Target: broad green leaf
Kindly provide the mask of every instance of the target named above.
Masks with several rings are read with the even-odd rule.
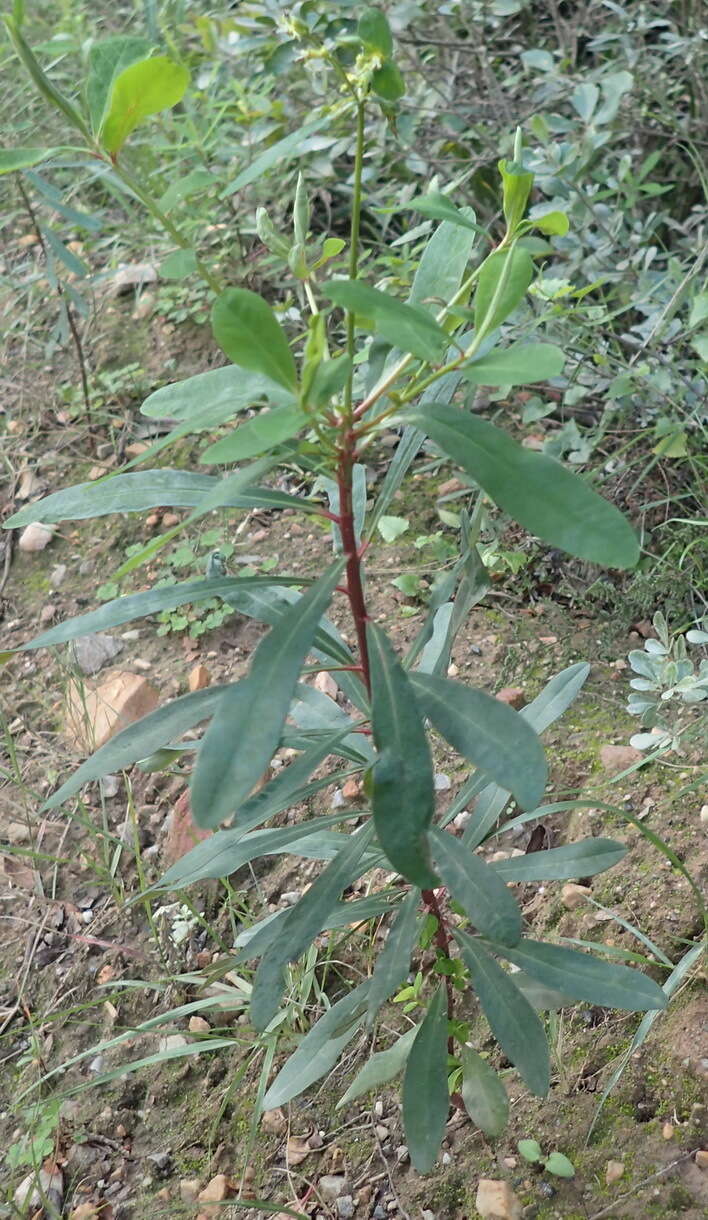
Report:
[[[521,303],[533,278],[534,270],[531,254],[518,244],[509,249],[497,251],[490,254],[480,268],[474,302],[475,318],[475,329],[477,334],[487,334],[498,327]]]
[[[570,1179],[575,1176],[575,1169],[571,1161],[563,1154],[557,1151],[553,1151],[545,1160],[544,1165],[545,1170],[557,1176]]]
[[[385,542],[393,542],[409,529],[409,525],[408,519],[395,516],[388,516],[384,515],[379,518],[377,525],[378,530]]]
[[[215,174],[203,168],[197,168],[174,180],[167,188],[158,201],[158,206],[165,211],[169,211],[177,204],[213,186],[218,185],[219,181]]]
[[[190,416],[203,415],[206,410],[213,411],[213,427],[242,411],[256,405],[264,399],[275,405],[285,405],[294,401],[292,393],[261,373],[245,371],[232,365],[216,369],[164,386],[150,394],[140,408],[141,414],[153,419],[189,420]]]
[[[512,386],[548,380],[561,374],[565,361],[564,353],[554,345],[542,343],[516,344],[505,349],[494,351],[470,364],[463,365],[460,370],[465,380],[477,385],[498,386]]]
[[[525,1139],[518,1142],[517,1147],[519,1152],[525,1160],[531,1163],[538,1163],[542,1157],[542,1150],[538,1141],[530,1139]]]
[[[384,946],[377,959],[372,977],[367,1010],[367,1019],[371,1021],[381,1006],[406,978],[409,972],[411,957],[416,943],[419,927],[418,905],[420,900],[420,892],[413,887],[406,897],[397,912]]]
[[[197,270],[198,263],[196,252],[192,249],[177,249],[161,261],[159,269],[159,279],[176,280],[181,280],[186,278]]]
[[[402,1094],[402,1107],[404,1130],[412,1164],[419,1173],[427,1173],[433,1168],[444,1134],[450,1104],[447,1080],[447,1028],[448,1024],[445,985],[441,984],[431,1000],[426,1015],[418,1029],[407,1059]]]
[[[315,371],[311,384],[307,392],[303,397],[304,401],[313,406],[324,406],[344,388],[350,374],[352,363],[350,358],[346,353],[337,357],[322,362]]]
[[[360,15],[357,26],[357,35],[367,49],[387,58],[391,57],[393,53],[393,39],[388,21],[384,13],[380,9],[373,7],[367,7]]]
[[[403,1069],[418,1031],[418,1027],[414,1026],[397,1039],[390,1048],[372,1055],[360,1070],[347,1090],[335,1107],[336,1111],[372,1089],[377,1088],[395,1078]]]
[[[217,343],[233,363],[241,368],[257,372],[292,391],[296,386],[297,377],[294,359],[286,337],[271,308],[263,298],[250,290],[233,288],[225,290],[214,302],[211,315],[213,335]]]
[[[460,1053],[463,1074],[461,1092],[467,1113],[478,1128],[491,1138],[495,1138],[502,1134],[507,1122],[509,1111],[509,1101],[505,1086],[486,1060],[470,1047],[463,1046]]]
[[[372,730],[378,756],[372,771],[372,809],[378,839],[392,866],[419,888],[429,888],[437,883],[431,867],[427,831],[432,821],[435,805],[432,758],[424,726],[409,679],[383,632],[371,624],[367,632],[372,692]]]
[[[449,197],[439,192],[430,193],[416,197],[403,206],[407,209],[414,210],[425,216],[469,229],[473,232],[486,235],[484,230],[469,215],[475,216],[470,208],[460,209],[451,201]]]
[[[605,838],[589,838],[569,845],[531,853],[495,863],[491,866],[504,882],[522,882],[544,880],[566,880],[570,878],[589,877],[613,867],[626,855],[627,849],[624,844]]]
[[[473,926],[492,940],[498,939],[511,946],[517,945],[521,937],[522,927],[521,915],[517,902],[503,880],[496,876],[491,867],[451,834],[433,827],[431,833],[433,855],[443,880],[455,901],[461,905]],[[494,936],[487,930],[493,927],[498,929]]]
[[[449,342],[447,334],[424,309],[404,303],[359,281],[349,280],[335,280],[322,287],[324,295],[341,307],[357,315],[363,320],[370,320],[378,333],[394,346],[431,362],[440,361]]]
[[[150,40],[141,36],[127,35],[120,35],[95,42],[89,51],[89,73],[86,85],[86,97],[93,133],[99,133],[109,103],[114,81],[124,69],[139,60],[143,60],[149,55],[152,45]]]
[[[509,706],[483,692],[447,678],[418,672],[409,676],[420,710],[453,747],[496,781],[511,791],[524,809],[535,808],[542,798],[547,776],[544,752],[537,735],[527,722]]]
[[[114,78],[107,110],[99,134],[100,142],[107,151],[115,156],[132,131],[147,117],[173,107],[182,99],[190,80],[190,75],[186,68],[165,56],[154,56],[126,67]]]
[[[81,789],[84,784],[125,768],[156,751],[213,714],[228,685],[218,685],[180,697],[131,725],[111,739],[83,763],[74,773],[43,805],[43,809],[55,808]]]
[[[414,276],[408,299],[408,304],[421,306],[433,312],[453,298],[460,288],[475,242],[475,233],[445,220],[433,233],[424,250]],[[449,401],[458,383],[458,373],[441,379],[431,393],[434,399]],[[475,213],[467,206],[459,212],[469,224],[473,224]]]
[[[329,1009],[314,1025],[280,1071],[266,1093],[263,1102],[263,1109],[272,1109],[286,1104],[298,1096],[339,1063],[342,1051],[354,1035],[362,1022],[369,985],[368,981],[349,992]]]
[[[374,91],[379,97],[388,102],[395,102],[405,95],[406,90],[403,76],[396,64],[392,60],[388,59],[372,73],[371,82]]]
[[[331,111],[328,107],[327,113],[311,121],[273,144],[251,162],[222,192],[221,199],[225,198],[249,185],[280,162],[292,159],[307,140],[324,126],[331,121]]]
[[[559,211],[552,211],[530,218],[529,222],[532,226],[539,229],[544,233],[548,235],[553,235],[562,236],[566,235],[569,229],[569,222],[566,213]]]
[[[629,522],[613,505],[599,496],[579,477],[545,454],[525,449],[504,432],[482,419],[443,404],[429,403],[419,407],[407,417],[422,430],[449,456],[471,476],[500,507],[529,531],[548,543],[581,558],[606,566],[632,568],[639,558],[638,540]]]
[[[599,86],[591,82],[587,82],[578,85],[569,98],[571,104],[578,114],[585,122],[589,122],[599,99],[600,93]]]
[[[558,945],[524,939],[512,949],[495,943],[494,950],[544,985],[591,1004],[633,1011],[642,1011],[665,1008],[667,1002],[665,993],[652,979],[638,971],[625,966],[612,964],[584,953]]]
[[[283,920],[281,935],[262,958],[255,975],[250,1008],[252,1022],[258,1031],[264,1030],[275,1015],[286,984],[285,969],[288,963],[297,960],[320,932],[345,887],[352,883],[352,877],[372,839],[374,826],[371,821],[350,837],[348,843],[329,864]],[[364,997],[361,1016],[363,1021],[366,1004]]]
[[[571,1006],[575,1001],[571,997],[554,989],[546,987],[522,971],[516,970],[513,975],[514,984],[534,1008],[539,1011],[557,1011],[562,1008]]]
[[[303,583],[303,577],[272,576],[226,577],[180,583],[176,585],[157,587],[142,593],[117,598],[86,614],[74,617],[51,628],[19,647],[19,651],[55,646],[91,633],[106,631],[131,620],[215,597],[224,597],[231,593],[279,584],[290,585]]]
[[[334,564],[283,616],[256,648],[247,678],[229,687],[204,737],[191,783],[192,810],[195,821],[200,826],[215,827],[245,800],[264,772],[279,744],[302,664],[311,647],[319,621],[326,609],[344,566],[343,560]]]
[[[508,231],[513,233],[522,220],[533,184],[534,174],[524,170],[523,166],[506,160],[500,160],[497,165],[502,178],[503,188],[503,209]]]
[[[534,1010],[515,985],[512,978],[478,942],[457,929],[454,934],[461,947],[464,960],[470,972],[472,982],[493,1034],[507,1057],[517,1068],[531,1092],[542,1097],[546,1095],[550,1081],[550,1068],[548,1046],[543,1025]]]
[[[0,150],[0,174],[10,173],[26,169],[45,161],[65,151],[64,147],[54,147],[52,148],[16,148]]]
[[[239,462],[260,455],[293,436],[307,424],[307,417],[297,405],[289,405],[275,408],[268,411],[262,411],[239,426],[227,436],[211,445],[199,457],[200,462],[206,464],[223,464]]]

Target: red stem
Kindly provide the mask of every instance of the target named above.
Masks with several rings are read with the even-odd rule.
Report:
[[[422,890],[422,899],[431,914],[433,914],[437,922],[437,928],[435,936],[435,943],[446,958],[450,959],[450,944],[446,922],[434,890]],[[451,977],[446,974],[445,979],[447,1002],[448,1021],[452,1021],[454,1017],[454,990]],[[451,1034],[448,1040],[448,1051],[450,1055],[454,1054],[454,1039]]]
[[[339,521],[343,551],[347,559],[347,590],[356,632],[362,675],[366,688],[370,692],[370,674],[366,627],[368,619],[363,589],[361,569],[361,558],[356,538],[352,499],[352,469],[356,458],[354,433],[350,428],[344,433],[337,471],[337,480],[339,491]]]

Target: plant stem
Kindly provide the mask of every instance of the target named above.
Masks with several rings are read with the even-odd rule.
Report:
[[[428,910],[435,918],[437,922],[437,928],[435,936],[435,943],[446,958],[450,959],[450,943],[445,919],[440,907],[437,896],[434,890],[422,890],[422,898]],[[449,1022],[454,1019],[454,990],[451,977],[446,974],[445,979],[447,1002],[447,1013]],[[448,1054],[454,1054],[454,1039],[451,1034],[448,1039]]]
[[[349,278],[354,281],[358,275],[360,220],[362,196],[362,179],[364,144],[364,129],[365,109],[363,101],[357,103],[356,124],[356,143],[350,237],[349,266]],[[348,355],[352,361],[355,353],[355,315],[353,311],[347,311],[346,324],[346,342]],[[353,366],[348,377],[344,395],[344,410],[348,424],[352,410]]]

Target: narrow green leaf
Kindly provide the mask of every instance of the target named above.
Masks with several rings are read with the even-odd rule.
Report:
[[[390,894],[383,892],[378,895],[358,900],[338,902],[332,909],[323,926],[323,931],[336,929],[349,928],[358,921],[369,922],[387,912],[390,906]],[[236,939],[235,944],[240,950],[234,962],[256,959],[261,957],[275,940],[279,937],[283,921],[288,915],[288,910],[280,910],[266,917],[254,925],[240,933]]]
[[[263,1109],[272,1109],[286,1104],[298,1096],[329,1071],[336,1066],[341,1056],[341,1052],[355,1034],[362,1023],[369,983],[368,981],[355,988],[336,1003],[317,1021],[279,1072],[263,1099]]]
[[[110,740],[87,759],[61,787],[44,802],[43,809],[55,808],[77,792],[83,785],[113,772],[119,771],[161,748],[212,714],[228,686],[219,685],[182,696],[129,726]]]
[[[232,365],[216,369],[164,386],[150,394],[140,408],[141,414],[152,419],[188,420],[190,416],[201,415],[207,410],[213,411],[213,426],[224,422],[240,412],[256,405],[265,399],[274,405],[285,405],[294,401],[292,392],[261,373],[250,371]]]
[[[465,1046],[461,1050],[460,1055],[463,1074],[461,1093],[468,1114],[477,1127],[490,1137],[495,1138],[502,1134],[508,1120],[509,1108],[509,1099],[504,1085],[490,1065],[472,1048]]]
[[[309,138],[331,121],[331,111],[328,107],[327,113],[309,122],[270,146],[243,170],[237,176],[222,192],[221,199],[225,198],[249,185],[262,176],[280,162],[292,159]]]
[[[465,228],[476,234],[480,233],[487,236],[485,230],[472,218],[474,214],[470,208],[461,209],[456,206],[447,195],[437,192],[430,193],[416,197],[404,205],[404,210],[414,210],[427,217]]]
[[[357,1074],[352,1083],[337,1104],[336,1111],[371,1090],[377,1088],[395,1078],[403,1069],[418,1031],[418,1026],[413,1026],[396,1040],[390,1048],[372,1055]]]
[[[293,436],[307,424],[307,417],[297,405],[287,405],[267,411],[262,411],[232,431],[228,436],[214,443],[201,453],[199,460],[205,464],[230,464],[258,456]]]
[[[497,328],[522,302],[534,275],[533,260],[528,250],[516,245],[507,250],[495,251],[487,257],[480,269],[474,303],[476,332],[486,334]]]
[[[512,161],[500,160],[497,165],[503,181],[503,210],[508,230],[513,233],[523,218],[533,184],[534,174],[524,170],[523,166]]]
[[[547,769],[543,749],[535,732],[519,714],[507,705],[481,691],[444,677],[417,672],[410,675],[410,680],[421,711],[452,746],[497,782],[512,791],[523,808],[535,808],[541,800],[547,778]]]
[[[402,1093],[403,1125],[412,1164],[419,1173],[427,1173],[433,1168],[444,1135],[449,1107],[449,1097],[447,1081],[447,1012],[445,986],[441,984],[431,1000],[426,1015],[419,1028],[408,1055]]]
[[[478,942],[457,929],[454,934],[459,943],[475,989],[491,1029],[505,1054],[517,1068],[531,1092],[542,1097],[546,1095],[550,1081],[550,1067],[547,1041],[543,1025],[534,1010],[515,985],[512,979],[482,947]]]
[[[213,335],[217,343],[235,365],[261,374],[289,390],[296,388],[297,377],[294,359],[286,337],[271,308],[263,298],[250,290],[233,288],[225,290],[214,302],[211,315]]]
[[[629,1011],[642,1011],[665,1008],[667,1002],[665,993],[652,979],[638,971],[625,966],[612,964],[581,952],[553,944],[525,939],[512,949],[499,945],[492,946],[496,951],[544,985],[586,1002]]]
[[[373,7],[367,7],[360,15],[357,26],[357,35],[367,49],[387,58],[391,57],[393,53],[393,39],[388,21],[384,13],[380,9]]]
[[[93,43],[89,53],[89,73],[86,85],[86,98],[93,132],[97,134],[100,130],[109,103],[114,81],[124,69],[139,60],[143,60],[149,55],[152,45],[149,39],[140,36],[128,35],[119,35]]]
[[[5,174],[27,169],[63,152],[68,150],[63,147],[43,148],[17,148],[0,150],[0,174]]]
[[[319,621],[326,609],[344,566],[344,560],[331,565],[325,574],[279,621],[259,644],[254,654],[248,677],[228,689],[205,735],[191,783],[193,815],[198,826],[214,827],[237,808],[258,782],[278,746],[302,664],[311,647]]]
[[[155,56],[130,65],[124,69],[114,78],[107,109],[99,134],[100,142],[107,151],[115,156],[132,131],[147,117],[173,107],[182,99],[190,80],[190,75],[186,68],[165,56]]]
[[[432,821],[435,805],[432,761],[429,744],[409,679],[383,632],[371,624],[367,632],[372,688],[372,730],[378,756],[372,772],[372,808],[378,839],[392,866],[419,888],[429,888],[437,883],[431,867],[427,831]]]
[[[496,503],[515,520],[544,541],[581,558],[607,566],[626,568],[634,566],[639,558],[638,540],[629,522],[613,505],[599,496],[578,476],[547,455],[525,449],[504,432],[482,419],[441,403],[428,403],[419,407],[408,416],[410,422],[423,429],[432,440],[473,478]]]
[[[419,927],[418,906],[420,899],[419,890],[412,888],[398,910],[383,949],[377,959],[372,977],[367,1010],[367,1019],[370,1023],[381,1006],[406,978],[409,972],[411,957],[416,943]]]
[[[395,346],[427,361],[436,362],[441,360],[449,341],[447,334],[425,310],[416,306],[402,303],[389,295],[359,281],[351,280],[335,280],[322,287],[323,294],[336,304],[364,319],[370,319],[377,332]]]
[[[90,131],[80,111],[55,86],[44,71],[22,33],[20,27],[20,22],[6,14],[3,19],[15,51],[41,95],[57,109],[62,112],[67,120],[75,129],[79,130],[86,139],[90,140]]]
[[[535,852],[495,863],[491,866],[504,883],[546,880],[566,880],[570,878],[589,877],[613,867],[626,855],[627,849],[624,844],[605,838],[589,838],[566,846]]]
[[[542,343],[515,344],[503,350],[493,351],[470,364],[463,365],[460,370],[465,380],[477,385],[498,386],[512,386],[548,380],[561,374],[565,360],[564,352],[554,345]]]
[[[522,929],[521,912],[511,892],[488,864],[483,861],[460,841],[447,832],[433,826],[431,833],[433,854],[443,880],[455,900],[460,903],[474,927],[489,938],[513,946],[520,941]],[[493,936],[489,931],[490,927],[498,929]]]
[[[296,961],[320,932],[345,887],[350,884],[373,835],[373,823],[369,823],[351,836],[347,844],[330,863],[283,920],[281,935],[260,961],[254,980],[250,1009],[252,1022],[258,1031],[264,1030],[275,1015],[285,987],[285,968],[289,962]],[[361,1016],[363,1021],[366,1004],[364,1000]]]

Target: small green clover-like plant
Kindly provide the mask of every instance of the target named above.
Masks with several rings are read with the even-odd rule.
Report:
[[[639,717],[642,725],[650,731],[632,735],[630,744],[639,750],[654,749],[680,751],[680,738],[688,726],[681,718],[682,705],[690,708],[708,699],[708,659],[704,658],[697,662],[688,656],[687,644],[708,645],[708,631],[701,625],[682,634],[671,634],[663,613],[657,612],[652,620],[657,638],[648,638],[642,649],[634,650],[627,655],[632,669],[639,676],[629,680],[633,691],[628,700],[627,710],[631,714]]]
[[[571,1161],[563,1154],[556,1150],[545,1156],[540,1145],[535,1139],[523,1139],[516,1144],[520,1155],[528,1162],[537,1165],[549,1173],[562,1178],[571,1178],[575,1176],[575,1169]]]

